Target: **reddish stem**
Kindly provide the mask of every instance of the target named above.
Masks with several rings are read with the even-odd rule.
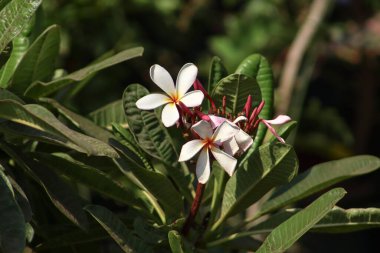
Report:
[[[194,221],[196,215],[199,209],[203,194],[205,184],[197,183],[196,195],[192,204],[189,215],[188,216],[182,229],[182,234],[186,236],[188,233]]]

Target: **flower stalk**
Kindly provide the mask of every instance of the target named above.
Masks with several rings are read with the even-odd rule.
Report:
[[[198,212],[202,198],[205,186],[206,185],[198,182],[196,192],[196,194],[190,210],[190,212],[182,228],[182,233],[185,237],[189,232],[191,227]]]

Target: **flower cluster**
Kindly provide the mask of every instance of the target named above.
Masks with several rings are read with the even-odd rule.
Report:
[[[253,141],[252,137],[255,133],[260,122],[265,124],[271,132],[280,142],[284,143],[284,141],[276,132],[272,125],[276,125],[283,124],[291,120],[289,116],[281,115],[272,120],[266,120],[259,118],[259,114],[264,106],[264,100],[256,107],[252,109],[252,99],[249,95],[242,112],[237,115],[232,115],[226,112],[226,97],[223,98],[222,104],[222,108],[217,108],[211,97],[205,90],[197,78],[198,69],[193,63],[187,63],[180,70],[175,84],[168,71],[159,65],[153,65],[150,69],[150,77],[157,86],[162,89],[165,94],[155,93],[144,96],[137,101],[136,105],[139,109],[148,110],[154,109],[160,106],[164,105],[161,116],[163,124],[167,127],[175,125],[183,128],[191,140],[184,144],[182,147],[179,159],[180,162],[187,161],[191,159],[199,153],[196,165],[196,173],[199,183],[204,184],[208,181],[210,174],[210,169],[211,159],[215,159],[224,170],[231,176],[235,169],[237,162],[236,156],[243,154],[252,145]],[[201,105],[205,97],[209,100],[211,107],[207,115],[201,111]],[[189,92],[192,85],[195,89]]]

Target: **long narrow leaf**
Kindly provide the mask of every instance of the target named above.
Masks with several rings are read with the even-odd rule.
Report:
[[[140,47],[135,47],[137,48],[128,49],[120,52],[104,60],[88,66],[58,79],[53,80],[49,82],[36,81],[26,90],[25,95],[29,97],[36,98],[49,95],[64,87],[72,83],[75,83],[83,80],[94,73],[122,62],[142,55],[144,49]]]
[[[89,205],[84,208],[107,232],[120,247],[125,253],[130,253],[134,252],[141,253],[145,253],[153,252],[151,247],[147,245],[139,238],[134,235],[123,223],[119,218],[110,211],[104,207],[100,206],[93,205]]]
[[[296,201],[302,199],[328,187],[344,180],[372,172],[380,168],[380,159],[376,157],[367,155],[360,155],[362,156],[357,156],[334,161],[324,163],[313,166],[312,168],[300,174],[290,183],[276,189],[272,196],[261,207],[258,212],[258,216],[280,208]]]
[[[283,252],[293,245],[299,238],[309,230],[331,210],[334,206],[346,193],[344,189],[340,188],[336,188],[324,194],[311,204],[307,207],[301,211],[284,222],[273,230],[265,240],[263,244],[256,252],[259,253],[278,253]]]
[[[26,236],[25,233],[25,222],[24,217],[20,208],[17,203],[10,183],[6,175],[4,174],[2,166],[0,164],[0,215],[1,219],[0,224],[0,251],[7,253],[22,253],[24,249]]]

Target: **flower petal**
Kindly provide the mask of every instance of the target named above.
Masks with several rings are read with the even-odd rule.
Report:
[[[158,86],[169,95],[173,95],[176,91],[173,80],[168,71],[156,63],[155,65],[151,66],[150,71],[150,76],[154,83]]]
[[[198,180],[199,183],[205,184],[208,180],[210,176],[210,161],[209,157],[208,150],[209,149],[205,148],[201,151],[196,164],[196,173]]]
[[[239,127],[230,122],[226,121],[225,121],[216,129],[213,135],[214,141],[216,144],[220,144],[229,139],[237,133],[240,129]]]
[[[201,105],[204,98],[204,94],[199,90],[194,90],[196,91],[192,91],[185,94],[180,100],[183,103],[188,107],[192,107],[199,106]]]
[[[168,96],[161,94],[149,94],[139,99],[136,103],[137,108],[144,110],[150,110],[158,107],[164,104],[168,103],[170,98]]]
[[[196,139],[188,142],[183,145],[181,151],[178,162],[179,161],[182,162],[182,161],[186,161],[190,159],[195,156],[204,145],[205,144],[201,141],[203,140]]]
[[[161,114],[163,124],[167,127],[173,126],[178,120],[179,118],[179,113],[174,103],[170,103],[166,105],[165,106],[162,111],[162,116]]]
[[[224,152],[217,148],[213,147],[212,146],[211,151],[214,157],[218,162],[223,169],[224,169],[231,177],[235,169],[237,163],[237,159]]]
[[[289,116],[285,115],[280,115],[275,118],[276,119],[270,120],[265,120],[267,123],[275,125],[283,124],[292,120],[291,119]]]
[[[241,121],[245,121],[248,119],[244,116],[240,116],[236,118],[233,122],[235,124]]]
[[[276,130],[265,120],[262,120],[262,121],[267,127],[271,132],[281,143],[285,143],[285,140],[277,134]]]
[[[223,150],[228,154],[232,156],[236,154],[239,150],[239,147],[237,142],[234,137],[231,138],[227,140],[228,141],[223,142]]]
[[[177,93],[179,98],[182,98],[189,89],[193,84],[195,82],[198,71],[198,69],[195,65],[191,63],[188,63],[183,66],[179,72],[177,77],[176,84]]]
[[[251,136],[242,130],[240,130],[234,137],[241,151],[242,150],[244,152],[253,144],[253,140]]]
[[[211,137],[213,133],[211,125],[206,121],[202,120],[192,126],[192,128],[202,139],[211,138]]]
[[[209,115],[210,121],[211,124],[213,129],[217,128],[220,125],[228,119],[221,117],[213,115]]]

